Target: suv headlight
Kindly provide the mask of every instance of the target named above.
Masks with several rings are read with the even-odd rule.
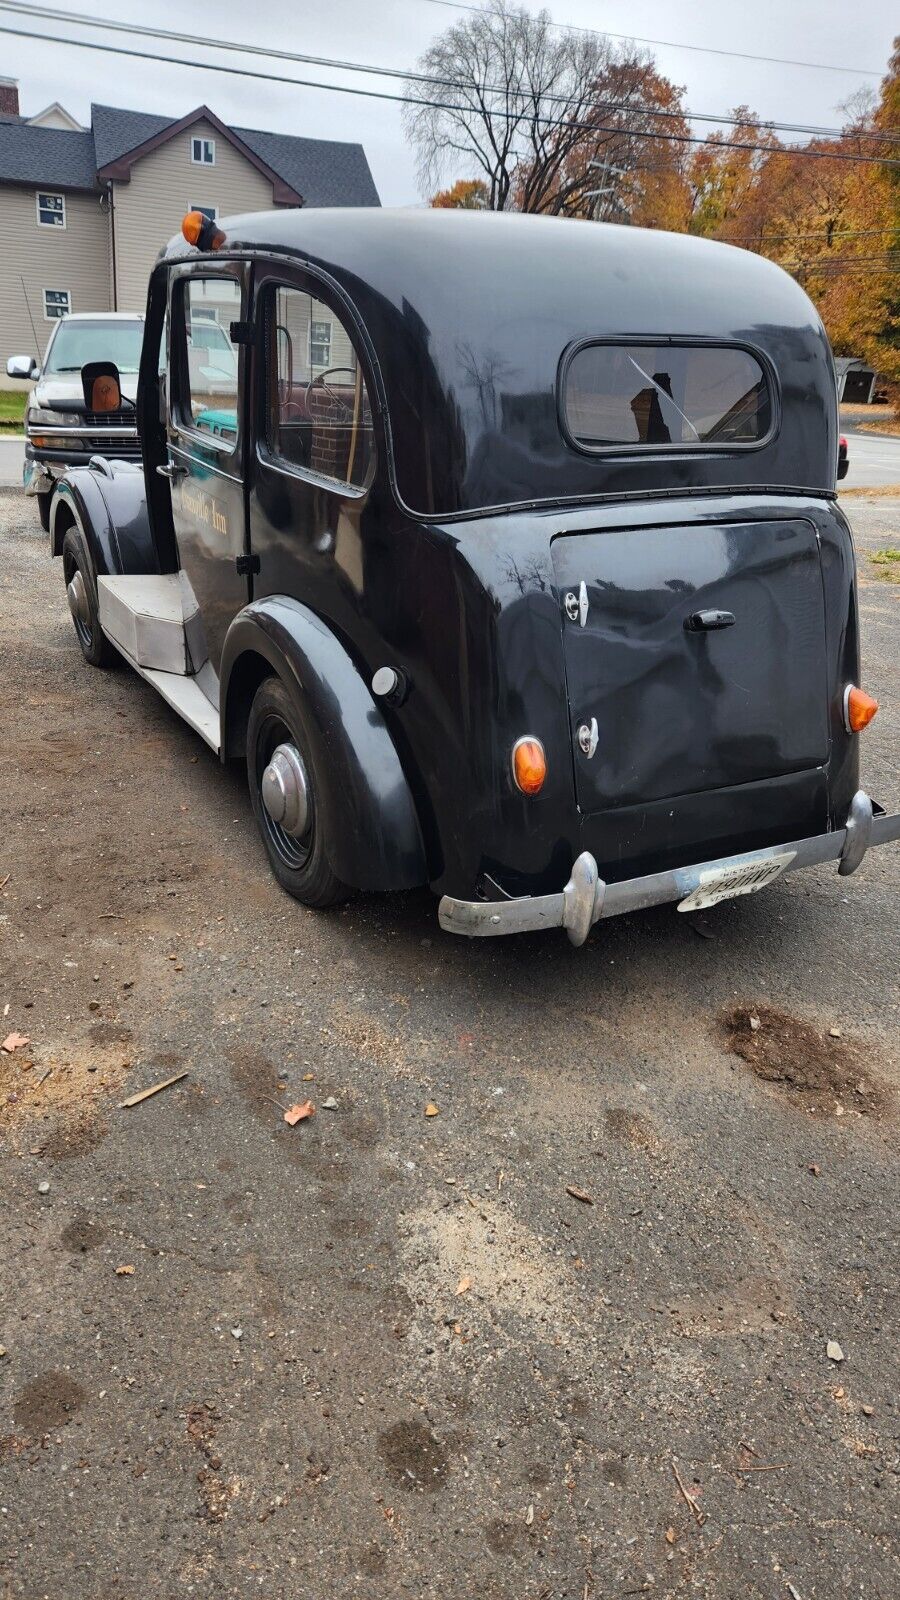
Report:
[[[84,423],[84,414],[66,412],[45,408],[29,408],[26,414],[26,427],[78,426]]]

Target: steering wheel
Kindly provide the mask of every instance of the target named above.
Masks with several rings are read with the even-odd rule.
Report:
[[[332,404],[342,412],[348,421],[352,421],[353,415],[353,407],[331,387],[327,380],[339,373],[349,375],[355,390],[356,378],[356,369],[344,367],[333,367],[326,370],[315,378],[309,385],[310,390],[316,387],[321,388]]]

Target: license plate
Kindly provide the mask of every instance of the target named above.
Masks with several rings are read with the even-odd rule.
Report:
[[[760,860],[712,869],[701,873],[698,885],[676,908],[681,912],[692,912],[710,907],[725,899],[753,893],[765,887],[779,877],[794,859],[796,852],[786,852]]]

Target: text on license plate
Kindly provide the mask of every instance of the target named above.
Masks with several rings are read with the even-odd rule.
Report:
[[[775,880],[794,859],[796,852],[790,851],[755,861],[716,868],[701,873],[697,887],[678,904],[678,912],[689,912],[707,908],[725,899],[756,892]]]

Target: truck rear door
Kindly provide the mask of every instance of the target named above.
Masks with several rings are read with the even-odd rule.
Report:
[[[584,814],[803,773],[826,764],[829,748],[828,699],[824,604],[818,541],[812,525],[801,519],[661,526],[560,535],[552,543],[552,559],[563,615],[567,688],[578,802]]]

